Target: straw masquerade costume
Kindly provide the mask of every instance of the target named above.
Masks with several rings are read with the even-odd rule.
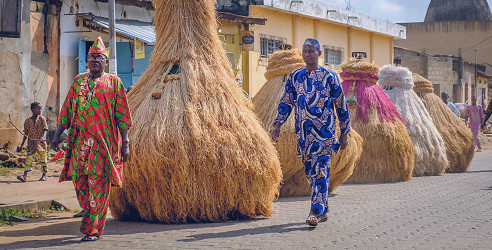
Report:
[[[337,116],[340,127],[341,134],[350,134],[350,121],[346,101],[338,77],[335,72],[326,69],[320,66],[316,70],[308,71],[304,66],[293,71],[288,77],[278,107],[274,125],[280,126],[286,122],[293,110],[295,114],[295,131],[297,138],[297,156],[302,158],[305,174],[311,187],[311,213],[306,222],[311,225],[317,225],[317,221],[312,216],[328,215],[328,184],[331,163],[332,151],[338,152],[340,144],[335,135]],[[303,51],[306,45],[316,49],[319,53],[321,46],[317,40],[308,37],[303,46]]]
[[[408,132],[412,140],[415,151],[415,164],[413,176],[436,175],[443,174],[449,165],[446,155],[446,150],[444,142],[436,127],[434,125],[430,116],[421,100],[412,89],[414,85],[412,75],[409,69],[404,67],[396,67],[392,65],[386,65],[381,68],[379,83],[387,95],[395,105],[399,113],[402,117],[405,123]]]
[[[252,102],[255,106],[255,111],[262,122],[266,131],[271,131],[273,128],[274,119],[277,113],[277,109],[278,103],[284,92],[286,80],[291,72],[305,65],[302,56],[302,52],[298,49],[292,50],[279,50],[269,56],[267,71],[265,74],[267,81],[254,97]],[[311,194],[311,188],[307,181],[301,158],[297,158],[297,137],[295,133],[295,118],[292,114],[282,126],[279,139],[275,146],[278,152],[284,178],[283,185],[280,190],[280,196],[302,196]],[[347,148],[333,155],[330,173],[328,191],[331,192],[337,186],[345,181],[351,174],[353,170],[355,162],[360,157],[362,144],[362,138],[352,129]],[[339,138],[340,130],[337,126],[336,137]]]
[[[473,157],[474,149],[473,135],[462,120],[454,114],[444,102],[434,93],[434,89],[432,83],[420,75],[413,73],[414,86],[414,90],[422,100],[433,121],[433,122],[444,141],[446,148],[446,153],[449,164],[449,168],[445,172],[465,172],[469,165]]]
[[[183,223],[189,221],[215,222],[240,217],[271,216],[274,199],[277,195],[282,175],[276,151],[268,135],[253,112],[253,106],[236,83],[230,65],[218,36],[214,0],[155,0],[155,26],[157,37],[149,67],[129,93],[129,102],[135,124],[129,134],[132,149],[131,156],[125,165],[124,186],[113,190],[110,202],[111,211],[115,218],[154,221],[169,223]]]
[[[356,129],[363,139],[363,148],[362,155],[347,183],[372,183],[406,181],[411,180],[414,164],[414,150],[412,142],[401,117],[392,102],[386,95],[381,87],[377,84],[379,67],[373,64],[360,60],[354,59],[341,65],[343,71],[340,75],[343,80],[342,84],[345,95],[346,93],[353,128]]]
[[[64,101],[59,118],[59,124],[65,129],[69,129],[68,146],[64,167],[60,176],[60,182],[72,180],[74,184],[79,202],[84,212],[81,227],[81,232],[89,236],[100,236],[103,232],[108,206],[108,202],[111,186],[122,186],[122,166],[120,152],[121,144],[120,131],[130,128],[132,124],[126,98],[125,90],[121,81],[118,77],[103,72],[99,78],[92,78],[89,72],[77,75]],[[99,37],[89,50],[89,55],[97,54],[99,56],[104,55],[107,59],[108,52],[103,43],[102,39]]]

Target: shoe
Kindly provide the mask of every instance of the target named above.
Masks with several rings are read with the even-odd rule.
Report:
[[[38,180],[41,181],[47,181],[47,177],[44,175]]]
[[[81,211],[78,213],[73,215],[73,217],[83,217],[85,213],[83,209],[82,211]]]
[[[100,239],[100,237],[96,235],[88,235],[84,236],[81,240],[82,241],[96,241]]]
[[[329,215],[328,213],[324,213],[318,217],[319,222],[324,222],[328,220],[329,216]]]
[[[17,179],[22,182],[26,182],[26,177],[24,176],[17,176]]]
[[[480,149],[476,150],[476,152],[483,152],[481,151],[483,150]]]
[[[317,213],[311,210],[309,215],[306,220],[306,223],[311,226],[316,227],[318,224],[318,218]]]

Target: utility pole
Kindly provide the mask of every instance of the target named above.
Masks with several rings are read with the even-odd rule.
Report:
[[[116,47],[116,40],[115,19],[115,0],[108,0],[108,5],[109,29],[109,37],[110,41],[109,48],[110,46],[109,63],[109,73],[112,74],[116,75],[117,73],[117,68]]]
[[[478,77],[477,70],[477,53],[478,49],[476,47],[475,49],[475,63],[474,67],[475,71],[475,96],[477,99],[478,101],[478,84],[477,75]]]

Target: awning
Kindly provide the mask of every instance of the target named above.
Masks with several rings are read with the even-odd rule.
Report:
[[[134,20],[121,20],[119,19],[115,21],[116,23],[115,27],[117,35],[125,37],[131,39],[135,38],[147,44],[153,45],[156,40],[156,35],[155,30],[151,22],[145,22]],[[89,13],[90,14],[80,14],[79,16],[83,18],[83,27],[90,28],[88,29],[105,33],[109,33],[109,23],[108,18],[101,17],[93,15]]]

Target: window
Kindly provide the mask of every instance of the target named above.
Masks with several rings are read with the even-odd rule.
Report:
[[[21,20],[21,13],[22,1],[18,0],[0,0],[0,37],[13,37],[20,38]]]
[[[268,55],[274,53],[280,46],[281,45],[287,42],[287,39],[285,38],[260,34],[260,47],[261,57],[266,58],[268,58]]]
[[[343,51],[344,50],[340,48],[330,47],[325,47],[325,65],[329,65],[335,67],[339,66],[341,63]]]

